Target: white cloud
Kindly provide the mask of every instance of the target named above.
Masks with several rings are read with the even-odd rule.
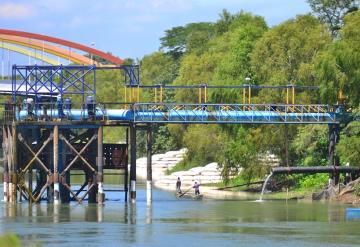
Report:
[[[123,6],[127,9],[131,9],[135,11],[148,12],[156,13],[163,12],[177,12],[185,10],[192,8],[193,4],[193,2],[192,1],[180,0],[145,0],[137,1],[127,0]]]
[[[0,6],[0,19],[26,19],[34,17],[37,13],[35,9],[31,6],[26,4],[22,4],[16,3],[7,2],[5,3],[1,3]]]

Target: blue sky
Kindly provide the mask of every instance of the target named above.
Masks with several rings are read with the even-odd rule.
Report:
[[[159,49],[159,38],[164,35],[164,30],[177,26],[193,22],[208,21],[216,21],[223,8],[233,13],[243,10],[265,17],[268,25],[272,26],[280,23],[299,14],[304,14],[311,11],[305,0],[223,0],[219,1],[203,0],[102,0],[39,0],[35,1],[0,0],[0,18],[1,28],[20,30],[53,36],[89,45],[94,42],[96,48],[105,51],[109,51],[118,56],[124,58],[128,57],[139,58]]]

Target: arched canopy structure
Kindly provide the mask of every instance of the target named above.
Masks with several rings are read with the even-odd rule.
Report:
[[[1,48],[13,51],[17,53],[32,57],[43,61],[48,64],[52,65],[56,65],[59,63],[55,60],[50,58],[39,53],[35,53],[35,52],[24,49],[18,46],[10,45],[11,44],[2,43],[0,47]]]
[[[13,30],[5,29],[0,29],[0,34],[6,35],[17,36],[27,38],[40,40],[57,44],[70,47],[76,49],[87,52],[94,55],[98,56],[114,64],[119,65],[123,64],[123,60],[119,58],[106,53],[101,51],[81,44],[49,36],[43,35],[27,32]]]
[[[58,56],[71,61],[77,64],[89,65],[94,64],[98,66],[102,66],[89,58],[88,58],[73,51],[64,49],[65,48],[58,47],[34,40],[26,38],[6,35],[1,35],[0,33],[0,41],[19,45],[31,48]]]

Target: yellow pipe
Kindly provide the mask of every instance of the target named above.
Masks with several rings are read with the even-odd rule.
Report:
[[[29,50],[24,49],[20,47],[7,44],[2,42],[2,44],[1,48],[13,51],[14,52],[28,56],[41,60],[48,64],[53,65],[58,65],[58,63],[57,61],[46,56],[44,56],[38,53],[33,52]]]
[[[289,104],[289,88],[287,88],[286,91],[286,104]]]
[[[198,101],[201,105],[201,87],[199,87],[198,92]]]
[[[249,93],[248,104],[251,104],[251,87],[249,84]]]
[[[127,88],[128,87],[124,86],[124,92],[125,102],[127,102]]]
[[[160,101],[162,104],[163,100],[163,88],[161,84],[160,89]]]
[[[243,103],[245,106],[246,102],[246,88],[243,88]]]
[[[140,88],[138,84],[137,93],[137,102],[140,102]]]
[[[154,101],[156,104],[157,102],[157,87],[155,87]]]
[[[294,106],[295,102],[295,88],[293,85],[292,90],[292,103]]]
[[[204,93],[204,102],[207,103],[207,88],[205,84],[204,89],[205,92]]]

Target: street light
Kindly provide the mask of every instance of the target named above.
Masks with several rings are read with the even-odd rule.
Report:
[[[91,54],[91,61],[94,65],[93,57],[93,54],[91,52],[90,56]],[[95,47],[95,42],[92,42],[91,44],[92,48]]]

